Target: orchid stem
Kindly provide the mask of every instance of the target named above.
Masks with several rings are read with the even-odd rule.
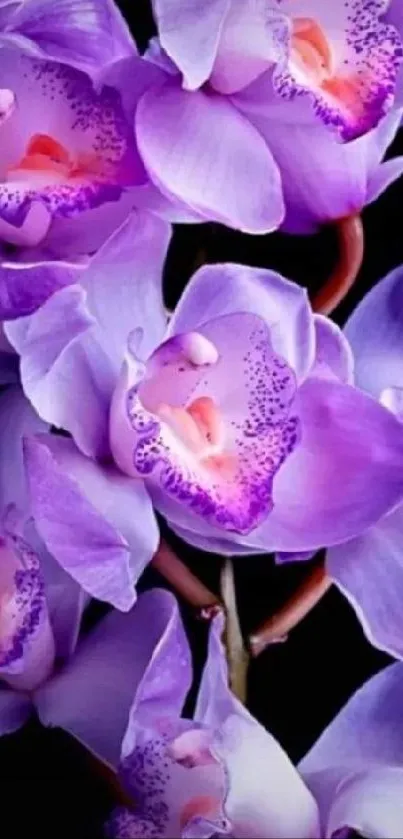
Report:
[[[268,645],[286,640],[290,631],[296,627],[319,602],[332,585],[332,581],[327,574],[323,559],[310,573],[296,590],[288,602],[258,628],[249,638],[250,649],[253,656],[257,657]]]
[[[228,557],[224,562],[221,574],[221,592],[226,612],[226,620],[224,636],[224,640],[227,656],[230,686],[233,692],[244,705],[247,699],[247,680],[250,657],[244,645],[239,619],[237,606],[233,562]]]
[[[201,618],[210,619],[220,608],[220,603],[218,599],[190,570],[178,557],[166,542],[162,540],[158,549],[151,563],[152,567],[160,573],[183,598],[189,604],[198,611]]]
[[[338,233],[339,249],[339,259],[336,267],[328,281],[313,299],[312,306],[314,311],[327,315],[331,314],[343,300],[352,287],[358,275],[362,264],[364,252],[364,234],[362,220],[359,215],[352,215],[338,221],[336,225]]]

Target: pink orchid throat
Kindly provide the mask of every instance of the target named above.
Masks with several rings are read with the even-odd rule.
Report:
[[[272,509],[272,485],[275,474],[298,441],[298,419],[288,414],[295,391],[295,378],[288,365],[273,352],[267,327],[260,319],[246,312],[205,323],[204,334],[193,332],[174,336],[159,347],[144,366],[127,359],[113,396],[110,417],[110,443],[115,462],[125,474],[142,478],[152,493],[156,505],[163,513],[165,503],[174,504],[226,531],[249,532],[261,522]],[[240,327],[242,338],[232,326],[233,318]]]
[[[225,452],[226,434],[225,420],[217,402],[209,395],[199,396],[190,400],[184,405],[175,405],[175,393],[172,394],[172,404],[168,402],[155,403],[155,393],[158,393],[158,379],[160,372],[139,387],[139,397],[145,409],[170,431],[181,452],[181,456],[195,461],[199,467],[219,472],[233,463],[234,458]],[[180,336],[180,349],[187,362],[196,369],[215,365],[220,357],[213,343],[196,331]]]
[[[32,690],[44,682],[53,668],[55,653],[54,637],[48,620],[43,583],[36,554],[30,548],[19,536],[11,536],[5,540],[0,538],[0,678],[17,690]]]
[[[96,178],[100,179],[104,177],[104,164],[96,155],[80,154],[71,154],[63,144],[50,135],[46,134],[35,134],[30,139],[25,152],[21,160],[7,169],[7,178],[14,181],[19,180],[25,181],[28,177],[37,181],[43,181],[52,183],[86,181]]]
[[[312,18],[294,18],[292,22],[291,60],[293,67],[309,80],[320,86],[333,75],[334,65],[334,59],[331,45],[321,26]]]

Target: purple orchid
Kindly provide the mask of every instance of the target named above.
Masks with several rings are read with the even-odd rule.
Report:
[[[94,251],[127,215],[134,202],[129,189],[146,182],[147,178],[136,148],[132,125],[127,118],[119,91],[108,83],[107,70],[97,87],[88,75],[74,67],[27,55],[22,49],[2,47],[0,51],[1,73],[0,110],[1,172],[0,195],[0,237],[4,243],[22,248],[25,261],[32,261],[32,249],[40,246],[46,257],[75,256]]]
[[[313,315],[305,291],[273,272],[234,265],[206,266],[195,273],[168,325],[161,292],[161,273],[170,233],[169,226],[154,216],[138,214],[122,226],[80,273],[80,283],[57,290],[34,314],[6,323],[6,335],[21,357],[22,388],[41,418],[52,425],[69,431],[73,439],[45,435],[25,439],[26,466],[33,516],[48,550],[89,594],[126,610],[135,598],[134,583],[157,547],[158,533],[151,502],[178,534],[194,545],[224,554],[276,551],[303,551],[341,542],[364,531],[401,501],[403,489],[403,430],[399,421],[383,406],[351,385],[352,363],[350,347],[339,329],[324,317]]]
[[[225,659],[220,639],[223,623],[220,615],[210,632],[208,659],[203,673],[193,720],[180,716],[192,679],[190,652],[183,631],[165,637],[136,691],[122,745],[119,775],[123,788],[135,803],[132,811],[122,807],[114,813],[108,825],[107,835],[121,839],[132,837],[206,837],[221,836],[313,839],[320,835],[316,803],[281,747],[253,718],[229,690]],[[177,661],[183,665],[178,672]]]
[[[183,635],[177,632],[165,637],[136,691],[121,749],[120,780],[125,792],[133,801],[133,808],[121,807],[114,812],[107,826],[107,836],[120,839],[159,837],[193,837],[234,836],[246,839],[292,837],[340,839],[355,830],[364,837],[401,836],[403,813],[401,790],[403,779],[403,720],[401,709],[403,694],[403,672],[400,664],[388,668],[365,685],[335,719],[300,765],[298,773],[274,738],[260,726],[229,690],[224,653],[220,639],[222,620],[218,617],[210,631],[208,656],[201,682],[193,719],[181,718],[181,712],[191,681],[190,654]],[[178,674],[176,660],[183,664]]]
[[[332,134],[312,116],[299,122],[296,115],[291,113],[267,106],[267,89],[271,82],[269,78],[263,77],[250,86],[246,91],[236,96],[237,105],[254,124],[266,140],[280,169],[286,213],[280,229],[291,234],[313,234],[320,225],[333,222],[362,211],[365,206],[375,201],[403,172],[403,157],[399,156],[385,161],[384,157],[400,126],[403,112],[401,108],[395,108],[371,131],[347,144],[338,143]]]
[[[393,104],[396,82],[403,56],[402,44],[398,29],[384,19],[392,3],[388,0],[336,0],[329,6],[314,0],[249,0],[241,4],[233,0],[210,0],[207,14],[201,15],[197,2],[182,3],[178,0],[153,0],[162,47],[182,72],[185,89],[196,90],[208,82],[212,91],[229,95],[237,93],[268,71],[271,75],[272,95],[267,98],[292,103],[296,100],[310,105],[319,120],[338,131],[344,140],[352,140],[374,127]],[[395,22],[401,24],[400,15]]]
[[[397,10],[391,24],[386,16],[398,1],[338,0],[328,9],[310,0],[250,0],[241,4],[231,0],[211,0],[201,16],[198,2],[183,3],[178,0],[155,0],[154,7],[160,40],[151,42],[143,64],[153,63],[154,76],[138,65],[134,74],[144,79],[132,104],[138,148],[151,181],[171,203],[171,218],[175,202],[181,207],[183,221],[216,220],[248,232],[262,233],[280,226],[291,233],[310,233],[319,225],[357,212],[380,195],[403,171],[403,158],[381,163],[400,123],[402,111],[390,107],[403,104],[403,98],[395,93],[403,52],[401,37],[403,22]],[[168,212],[151,192],[148,206]],[[346,146],[338,140],[350,140]]]
[[[132,54],[135,50],[134,43],[127,26],[116,4],[110,0],[64,0],[0,0],[0,48],[4,46],[16,45],[35,56],[65,62],[88,72],[98,74],[102,67]]]

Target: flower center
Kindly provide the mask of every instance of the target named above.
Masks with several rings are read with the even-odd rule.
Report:
[[[321,26],[312,18],[293,18],[291,61],[293,70],[298,81],[312,83],[320,86],[333,75],[333,56],[330,44]]]
[[[71,156],[66,148],[51,136],[46,134],[35,134],[30,140],[23,158],[19,162],[8,169],[9,180],[26,180],[28,173],[30,178],[35,177],[41,181],[45,175],[47,181],[58,182],[63,182],[75,179],[87,179],[92,176],[102,174],[101,162],[93,155],[83,155]]]
[[[195,454],[200,459],[218,454],[222,451],[224,440],[224,424],[218,407],[210,397],[199,397],[189,404],[186,408],[176,407],[164,403],[158,406],[156,413],[158,417],[164,421],[188,450]]]

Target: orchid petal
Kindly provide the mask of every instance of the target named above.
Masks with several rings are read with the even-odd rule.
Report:
[[[377,398],[386,387],[403,387],[403,333],[402,329],[403,317],[403,268],[397,268],[371,290],[356,308],[346,324],[345,334],[353,350],[355,361],[355,372],[357,385]]]
[[[158,27],[161,44],[168,55],[182,72],[184,79],[184,87],[189,90],[197,90],[208,78],[212,69],[218,46],[220,34],[231,0],[207,0],[203,6],[203,11],[201,15],[198,0],[153,0],[153,7]]]
[[[0,318],[4,320],[10,320],[28,315],[37,309],[56,291],[79,280],[82,269],[80,265],[69,263],[51,262],[31,264],[23,264],[2,262],[0,266]]]
[[[56,5],[54,0],[29,0],[29,2],[19,3],[16,12],[8,22],[7,35],[15,33],[27,39],[34,53],[58,60],[91,72],[97,72],[101,66],[133,53],[137,49],[117,5],[111,0],[57,0]]]
[[[12,386],[3,391],[0,396],[0,515],[2,521],[7,509],[11,505],[17,508],[19,514],[25,514],[28,509],[28,502],[23,460],[23,437],[27,435],[45,432],[48,428],[35,413],[19,386]]]
[[[168,335],[196,330],[204,323],[214,318],[239,312],[249,312],[263,318],[269,326],[270,336],[274,351],[285,359],[296,374],[298,382],[305,378],[313,364],[315,349],[314,327],[313,318],[306,291],[273,271],[232,264],[202,266],[194,275],[187,286],[169,324]]]
[[[8,323],[5,330],[8,338],[21,357],[21,378],[24,391],[40,416],[54,426],[68,430],[86,454],[103,454],[108,451],[107,426],[108,400],[113,388],[113,377],[105,355],[93,337],[91,328],[95,323],[86,306],[85,292],[81,286],[73,285],[56,292],[38,311],[29,316]]]
[[[327,562],[328,573],[354,607],[363,625],[364,630],[371,643],[397,657],[403,658],[403,620],[401,612],[401,599],[403,595],[403,506],[399,506],[395,511],[382,518],[380,522],[360,536],[342,545],[333,547],[328,551]]]
[[[340,542],[363,531],[391,509],[400,500],[402,489],[400,459],[402,455],[402,426],[387,410],[356,389],[334,382],[311,378],[299,389],[295,409],[301,423],[301,443],[284,463],[274,483],[274,511],[260,531],[259,542],[282,551],[302,551]]]
[[[292,408],[300,424],[300,442],[279,469],[273,483],[273,509],[264,522],[248,534],[225,536],[206,522],[197,522],[188,515],[179,515],[173,507],[165,512],[173,529],[187,541],[203,549],[228,554],[234,553],[301,552],[316,550],[323,546],[341,543],[371,526],[394,507],[401,499],[403,483],[401,461],[403,427],[391,413],[369,397],[352,387],[333,381],[314,377],[307,380],[298,391]]]
[[[225,804],[225,811],[233,826],[235,835],[255,837],[313,837],[318,835],[318,817],[315,803],[287,756],[273,737],[261,727],[230,691],[223,647],[220,638],[223,628],[221,617],[215,619],[210,634],[208,658],[201,682],[195,716],[195,720],[213,729],[211,751],[225,765],[228,778],[228,792]]]
[[[26,464],[32,509],[38,531],[50,552],[60,564],[90,595],[110,603],[122,611],[128,611],[136,599],[135,582],[158,547],[158,529],[146,491],[141,483],[123,477],[112,467],[99,465],[81,455],[71,440],[46,435],[28,439],[25,444]]]
[[[314,366],[311,372],[311,376],[316,376],[324,378],[335,379],[346,384],[352,384],[354,379],[354,357],[350,346],[346,338],[341,330],[337,325],[327,318],[321,315],[315,315],[316,351],[316,356]]]
[[[280,6],[272,8],[266,1],[246,0],[241,4],[232,2],[223,26],[216,56],[209,82],[213,88],[223,94],[233,94],[246,87],[269,68],[282,61],[289,47],[290,37],[290,22]]]
[[[32,711],[32,707],[30,699],[28,695],[22,692],[16,692],[4,686],[0,686],[0,736],[11,734],[21,728],[29,718]]]
[[[388,186],[393,176],[397,178],[401,173],[402,158],[395,159],[391,170],[391,162],[382,163],[385,152],[397,133],[403,112],[396,110],[387,115],[376,128],[350,143],[344,145],[337,142],[333,136],[313,119],[301,121],[296,106],[300,107],[300,103],[289,103],[290,113],[287,121],[282,113],[278,115],[275,109],[265,107],[266,88],[262,81],[260,93],[258,88],[253,98],[246,94],[237,100],[237,104],[263,135],[281,172],[286,212],[283,229],[291,233],[310,233],[315,231],[319,225],[359,212]],[[294,125],[291,118],[295,112]]]
[[[170,226],[146,213],[135,213],[117,230],[80,274],[81,286],[71,286],[56,293],[32,316],[7,324],[6,334],[21,357],[21,374],[24,390],[40,415],[56,426],[70,431],[81,450],[89,456],[109,455],[108,426],[109,402],[126,352],[130,332],[140,328],[143,334],[142,347],[148,355],[163,338],[166,322],[161,288],[163,264],[170,236]]]
[[[140,152],[151,178],[165,195],[180,200],[209,220],[215,220],[247,232],[256,233],[269,232],[279,226],[283,217],[283,201],[279,174],[268,147],[258,132],[225,98],[203,92],[190,93],[180,89],[175,82],[170,81],[163,85],[149,90],[140,100],[136,115],[136,134]]]
[[[403,743],[401,721],[401,709],[403,694],[403,676],[401,663],[387,668],[368,681],[351,699],[321,736],[312,749],[300,764],[300,771],[317,799],[320,807],[323,826],[327,836],[333,836],[343,828],[350,828],[363,836],[377,836],[400,835],[403,825],[403,814],[401,788],[403,777]]]
[[[142,328],[141,352],[146,359],[163,340],[166,328],[167,319],[164,307],[162,288],[162,274],[171,234],[171,225],[145,212],[134,212],[92,260],[82,279],[82,284],[86,291],[87,307],[96,323],[96,338],[110,360],[115,374],[119,373],[127,348],[129,336],[135,329]]]
[[[156,651],[165,643],[165,637],[173,631],[174,622],[178,620],[174,598],[166,592],[156,590],[142,595],[129,614],[111,613],[80,642],[74,657],[57,675],[35,694],[35,703],[43,725],[62,727],[82,742],[102,760],[116,768],[119,761],[122,743],[127,726],[133,698]]]

